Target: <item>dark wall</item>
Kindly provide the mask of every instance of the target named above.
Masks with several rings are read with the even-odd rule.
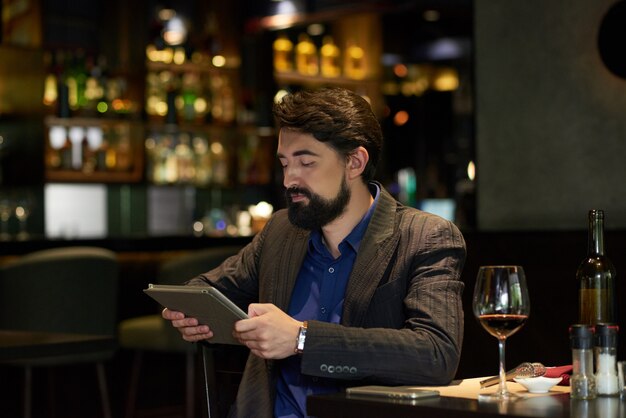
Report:
[[[478,227],[484,230],[543,230],[584,228],[587,210],[592,208],[605,209],[607,213],[607,228],[626,228],[626,196],[623,182],[626,177],[626,165],[622,162],[626,151],[626,79],[617,76],[604,66],[598,47],[598,33],[604,16],[617,0],[532,0],[520,2],[496,2],[489,0],[475,0],[476,123],[478,198]]]

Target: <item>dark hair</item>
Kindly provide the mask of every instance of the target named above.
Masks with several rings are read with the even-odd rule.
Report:
[[[327,143],[342,155],[346,157],[359,146],[363,146],[369,154],[369,160],[362,174],[363,181],[367,182],[373,178],[380,155],[383,137],[381,127],[368,102],[356,93],[342,88],[323,88],[318,90],[310,91],[305,90],[284,96],[280,102],[274,104],[273,110],[279,129],[286,128],[312,134],[317,140]]]

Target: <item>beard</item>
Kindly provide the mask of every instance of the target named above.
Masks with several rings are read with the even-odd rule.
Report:
[[[344,211],[350,199],[351,193],[344,176],[342,180],[341,187],[338,193],[334,198],[326,199],[305,189],[295,187],[287,189],[285,193],[288,209],[288,217],[291,223],[296,226],[308,230],[313,230],[321,228],[339,217]],[[304,195],[308,198],[308,204],[301,202],[292,202],[291,195],[296,193]]]

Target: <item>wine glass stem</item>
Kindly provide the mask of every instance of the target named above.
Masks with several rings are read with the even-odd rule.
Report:
[[[499,394],[503,394],[507,393],[506,380],[505,356],[505,344],[506,338],[498,338],[499,356],[499,375],[500,379],[499,384]]]

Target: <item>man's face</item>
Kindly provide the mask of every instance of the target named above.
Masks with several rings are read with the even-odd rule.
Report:
[[[277,155],[283,168],[285,192],[286,196],[290,221],[295,225],[305,229],[311,230],[319,228],[338,218],[344,211],[350,199],[350,190],[346,181],[345,162],[337,152],[328,145],[317,140],[311,135],[284,129],[280,131]]]

